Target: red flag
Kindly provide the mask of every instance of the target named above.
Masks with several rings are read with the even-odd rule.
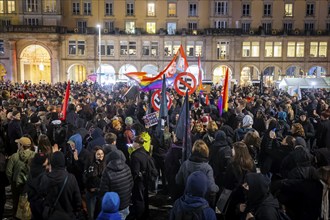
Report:
[[[64,121],[66,120],[66,116],[68,104],[70,93],[70,79],[67,84],[66,92],[65,93],[65,97],[64,97],[62,109],[61,116],[60,120]]]
[[[222,89],[222,107],[223,111],[227,112],[228,110],[228,104],[229,88],[229,74],[228,69],[227,67],[226,72],[224,82]]]
[[[205,105],[207,105],[208,107],[209,103],[209,97],[210,96],[206,95],[205,100]]]

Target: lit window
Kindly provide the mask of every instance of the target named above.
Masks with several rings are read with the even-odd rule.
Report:
[[[282,42],[274,42],[274,57],[282,57]]]
[[[146,29],[147,33],[151,34],[155,34],[156,32],[156,23],[154,22],[147,22],[146,25]]]
[[[69,55],[76,55],[76,41],[69,41]]]
[[[0,54],[4,54],[4,40],[0,40]]]
[[[217,59],[219,60],[228,59],[229,46],[229,42],[227,41],[219,41],[221,42],[217,42]]]
[[[151,42],[151,55],[154,56],[158,56],[158,42]]]
[[[133,21],[127,21],[125,25],[125,29],[126,33],[130,34],[134,34],[135,32],[135,22]]]
[[[265,57],[273,57],[273,42],[265,42]]]
[[[145,56],[149,56],[150,54],[150,41],[143,41],[142,51],[142,55]]]
[[[172,42],[170,41],[165,41],[164,48],[164,55],[167,56],[172,56]]]
[[[196,41],[195,44],[195,56],[197,57],[202,56],[203,52],[202,50],[203,46],[203,42],[201,41]]]
[[[167,22],[167,33],[170,35],[175,35],[176,31],[176,23],[169,22],[168,24]]]
[[[43,4],[44,10],[44,12],[49,13],[57,12],[56,11],[56,0],[46,0],[42,3],[45,3]]]
[[[136,47],[136,42],[130,41],[129,44],[129,55],[136,55],[136,49],[137,45]]]
[[[252,54],[251,52],[251,57],[259,57],[259,42],[252,42],[252,46],[251,50]]]
[[[327,42],[311,42],[310,45],[310,57],[326,57],[327,55],[326,50],[327,52]]]
[[[173,17],[177,16],[176,15],[176,3],[169,3],[168,6],[168,16]]]
[[[192,41],[188,41],[187,44],[186,49],[186,53],[188,57],[190,57],[194,56],[194,42]]]
[[[85,41],[78,41],[77,44],[78,42],[78,47],[77,45],[78,51],[78,55],[85,55]]]
[[[285,4],[285,16],[288,17],[292,17],[293,15],[293,4],[292,3],[289,3]]]
[[[281,57],[282,55],[282,43],[280,42],[265,42],[265,57]]]
[[[3,14],[5,12],[4,9],[4,1],[2,0],[0,0],[0,14]]]
[[[127,50],[128,52],[128,42],[126,41],[120,41],[120,55],[126,55],[128,54]]]
[[[304,42],[288,42],[287,55],[287,57],[304,57]]]
[[[150,16],[155,16],[155,3],[148,3],[147,6],[147,15]]]
[[[242,49],[242,56],[245,57],[250,57],[251,55],[250,56],[251,52],[251,47],[250,49],[251,43],[249,42],[243,42]]]

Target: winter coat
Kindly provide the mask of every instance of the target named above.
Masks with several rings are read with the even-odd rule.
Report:
[[[131,171],[129,167],[125,162],[124,158],[125,158],[121,151],[117,150],[112,152],[108,155],[109,161],[102,175],[100,186],[100,193],[102,197],[106,192],[112,191],[118,193],[120,200],[120,205],[119,210],[123,210],[129,206],[131,199],[131,194],[133,186],[133,179]]]
[[[28,177],[29,167],[29,163],[36,153],[30,150],[31,149],[26,149],[13,154],[9,159],[7,165],[6,170],[6,174],[9,181],[11,183],[16,185],[25,184]],[[26,169],[21,166],[27,166],[27,172],[26,175],[19,175],[19,170],[26,170]]]
[[[28,201],[30,202],[30,206],[32,215],[32,219],[36,220],[43,219],[42,215],[44,207],[44,203],[45,195],[43,195],[40,191],[40,183],[44,175],[46,175],[44,171],[34,178],[30,175],[26,184],[25,188],[28,195]]]
[[[85,169],[84,174],[84,179],[85,187],[88,191],[93,190],[98,190],[100,186],[101,179],[103,171],[105,167],[105,161],[99,161],[94,159],[88,166],[87,164],[87,169]]]
[[[195,154],[193,153],[189,159],[183,162],[176,176],[176,182],[178,185],[185,186],[188,176],[195,171],[201,171],[207,175],[209,181],[208,190],[211,193],[216,193],[219,191],[219,187],[215,184],[214,176],[212,167],[209,165],[207,159],[205,160],[201,159],[201,157],[193,155]]]
[[[68,176],[67,182],[61,195],[55,208],[55,210],[60,210],[58,211],[64,212],[72,218],[70,219],[75,219],[75,213],[80,211],[81,206],[82,202],[81,196],[78,184],[76,178],[71,174],[66,171],[65,168],[58,168],[53,170],[42,178],[40,185],[40,192],[46,195],[45,203],[48,207],[55,203],[55,201],[64,183],[66,176]]]
[[[324,120],[319,122],[316,134],[316,140],[317,138],[316,144],[318,147],[319,148],[326,148],[330,149],[330,120]]]
[[[99,128],[95,128],[91,135],[92,137],[92,141],[89,142],[87,146],[87,148],[89,151],[94,150],[92,149],[96,146],[101,146],[105,144],[105,140],[103,136],[103,131]]]
[[[262,174],[256,173],[250,173],[246,175],[245,181],[249,187],[247,194],[246,212],[252,212],[256,220],[280,220],[278,210],[280,208],[279,205],[278,200],[273,197],[269,192],[269,186],[270,180],[265,178]]]
[[[17,152],[18,147],[16,142],[14,141],[22,137],[23,133],[21,125],[21,122],[18,120],[13,120],[9,122],[8,127],[8,136],[10,145],[10,149],[7,150],[8,154],[11,155]]]

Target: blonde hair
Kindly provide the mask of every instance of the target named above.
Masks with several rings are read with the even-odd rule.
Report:
[[[297,135],[303,137],[305,137],[305,134],[303,126],[299,123],[294,123],[292,126],[292,133],[293,135]]]
[[[207,126],[207,131],[212,132],[214,132],[218,130],[218,127],[215,121],[210,121]]]
[[[201,154],[201,155],[205,157],[209,157],[209,150],[207,144],[202,140],[196,140],[193,146],[192,151],[193,152],[197,152]]]

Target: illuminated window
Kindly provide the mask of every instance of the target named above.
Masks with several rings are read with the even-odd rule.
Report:
[[[242,56],[245,57],[250,57],[251,55],[250,56],[251,52],[251,47],[250,49],[251,43],[249,42],[243,42],[242,49]]]
[[[326,50],[327,52],[327,42],[311,42],[310,45],[310,56],[313,57],[326,57],[327,55]]]
[[[128,42],[126,41],[120,41],[120,55],[127,55],[128,53]]]
[[[288,17],[292,17],[293,15],[293,4],[291,3],[286,3],[285,6],[285,16]]]
[[[136,42],[132,41],[130,41],[129,44],[129,55],[136,55],[136,51],[137,45],[136,47]]]
[[[56,11],[56,0],[46,0],[43,2],[44,12],[49,13],[57,12]]]
[[[36,0],[25,0],[25,12],[37,12],[38,10],[38,1]]]
[[[304,42],[288,42],[287,53],[287,57],[304,57]]]
[[[172,56],[173,50],[172,52],[173,48],[172,50],[173,47],[172,46],[172,42],[170,41],[165,41],[164,46],[164,55],[167,56]]]
[[[216,16],[221,15],[227,15],[228,13],[228,2],[226,1],[216,1],[215,4],[215,14]]]
[[[0,40],[0,54],[4,54],[4,40]]]
[[[251,56],[252,57],[259,57],[259,42],[252,42],[251,53],[252,51]]]
[[[155,34],[156,32],[156,23],[154,22],[147,22],[146,25],[146,29],[147,33],[151,34]]]
[[[169,3],[168,6],[168,16],[171,17],[175,17],[176,15],[176,3]]]
[[[242,56],[245,57],[259,57],[259,42],[243,42],[242,49]]]
[[[282,43],[280,42],[265,42],[265,57],[281,57],[282,55]]]
[[[221,42],[217,42],[217,59],[219,60],[228,59],[229,46],[229,42],[227,41],[219,41]]]
[[[77,41],[78,55],[85,55],[85,41]]]
[[[126,33],[130,34],[134,34],[135,32],[135,22],[133,21],[126,21],[125,25],[125,29]]]
[[[155,3],[148,3],[147,6],[147,15],[150,16],[155,16]]]
[[[197,57],[202,56],[203,52],[202,50],[203,46],[203,42],[201,41],[196,41],[195,44],[195,56]]]
[[[5,12],[4,9],[4,1],[2,0],[0,0],[0,14],[3,14]]]
[[[274,42],[274,57],[282,57],[282,42]]]
[[[265,42],[265,57],[273,57],[273,42]]]
[[[167,33],[170,35],[175,35],[176,31],[176,23],[174,22],[171,22],[167,23]]]
[[[144,56],[158,56],[158,42],[143,41],[142,54]]]

